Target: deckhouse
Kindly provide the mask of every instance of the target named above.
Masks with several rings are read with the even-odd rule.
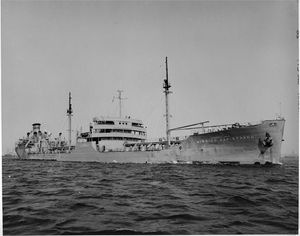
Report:
[[[125,144],[135,143],[140,142],[144,142],[147,138],[147,132],[142,120],[134,119],[129,116],[122,117],[121,112],[120,113],[120,117],[94,117],[92,121],[89,126],[89,131],[79,134],[78,138],[82,140],[83,139],[88,142],[95,142],[96,146],[99,151],[111,150],[116,151],[120,151],[124,150]],[[121,100],[121,94],[118,98]],[[120,109],[121,111],[121,104]]]
[[[88,132],[87,141],[96,141],[114,140],[131,141],[135,142],[140,141],[144,141],[147,137],[146,133],[146,129],[143,124],[141,120],[133,119],[129,117],[121,118],[103,117],[101,118],[95,117],[90,125],[90,131]]]

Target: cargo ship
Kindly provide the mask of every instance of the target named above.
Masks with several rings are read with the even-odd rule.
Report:
[[[285,119],[281,117],[275,119],[265,120],[255,123],[239,123],[216,125],[208,125],[209,121],[205,121],[173,128],[169,128],[169,103],[168,99],[171,86],[168,79],[168,62],[166,57],[166,75],[163,85],[165,97],[166,121],[166,137],[155,140],[147,140],[147,129],[141,120],[132,118],[128,116],[123,117],[121,112],[122,104],[121,90],[118,90],[119,94],[119,117],[94,117],[88,131],[82,132],[77,132],[76,139],[76,144],[72,146],[71,133],[71,119],[73,112],[71,101],[71,93],[69,93],[69,106],[67,111],[67,115],[69,120],[68,141],[64,140],[61,135],[51,140],[51,136],[46,132],[41,132],[41,123],[33,123],[32,131],[27,133],[27,137],[18,140],[15,150],[20,159],[33,160],[45,160],[91,162],[114,163],[157,163],[192,164],[217,164],[228,165],[251,164],[280,164]],[[183,137],[171,136],[172,131],[182,131],[185,130],[192,130],[193,134]]]

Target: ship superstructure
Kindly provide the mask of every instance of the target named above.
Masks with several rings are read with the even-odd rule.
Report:
[[[85,139],[88,142],[95,142],[96,146],[99,151],[120,151],[124,150],[124,144],[127,144],[139,142],[144,142],[147,138],[147,134],[146,129],[142,121],[137,119],[133,119],[128,116],[124,117],[125,118],[120,117],[116,118],[112,117],[94,117],[92,122],[89,127],[89,131],[81,133],[78,137],[79,140]]]
[[[60,132],[56,137],[52,137],[52,133],[48,133],[47,131],[41,131],[41,123],[32,123],[32,130],[27,133],[26,137],[21,138],[17,141],[15,150],[18,156],[24,158],[31,158],[29,157],[39,158],[46,155],[54,159],[57,153],[67,153],[70,147]]]
[[[98,151],[125,151],[125,144],[138,143],[144,142],[147,138],[147,132],[142,120],[134,119],[129,116],[122,117],[122,100],[125,100],[122,96],[122,90],[117,90],[118,96],[113,98],[119,100],[119,117],[106,117],[102,116],[98,117],[94,117],[92,121],[89,126],[89,131],[85,132],[81,132],[77,137],[77,141],[82,142],[94,142]]]

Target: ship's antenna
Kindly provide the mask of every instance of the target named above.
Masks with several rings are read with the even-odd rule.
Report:
[[[113,100],[113,102],[115,98],[119,100],[119,116],[121,119],[122,115],[122,100],[128,99],[126,98],[122,98],[122,94],[123,90],[117,90],[118,94],[118,95],[116,98],[114,95]]]
[[[69,92],[69,107],[67,111],[67,115],[69,120],[69,128],[68,130],[69,138],[68,142],[69,140],[69,153],[71,149],[71,117],[73,112],[72,108],[71,99],[71,92]]]
[[[165,95],[166,115],[165,113],[166,119],[166,129],[167,147],[171,146],[170,145],[170,138],[169,121],[169,116],[170,118],[169,111],[169,106],[168,95],[172,92],[168,90],[171,86],[168,80],[168,61],[166,56],[166,62],[165,60],[166,66],[166,78],[163,85]]]

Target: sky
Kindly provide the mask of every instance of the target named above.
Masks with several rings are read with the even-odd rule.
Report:
[[[40,122],[44,131],[52,132],[55,137],[60,131],[67,137],[68,123],[66,113],[68,105],[68,92],[72,92],[72,100],[74,113],[72,119],[73,136],[82,127],[85,131],[94,116],[118,116],[118,101],[111,102],[118,89],[124,90],[123,114],[143,120],[150,138],[165,136],[165,106],[162,84],[165,77],[165,57],[168,56],[169,76],[172,93],[170,97],[171,128],[183,125],[209,120],[211,125],[241,122],[249,122],[275,118],[280,112],[286,121],[282,153],[298,152],[299,139],[298,96],[298,79],[297,74],[298,52],[298,41],[296,35],[298,27],[298,5],[296,0],[276,1],[269,0],[265,1],[224,1],[123,1],[55,0],[2,0],[2,90],[2,153],[12,149],[18,138],[25,136],[35,122]]]

